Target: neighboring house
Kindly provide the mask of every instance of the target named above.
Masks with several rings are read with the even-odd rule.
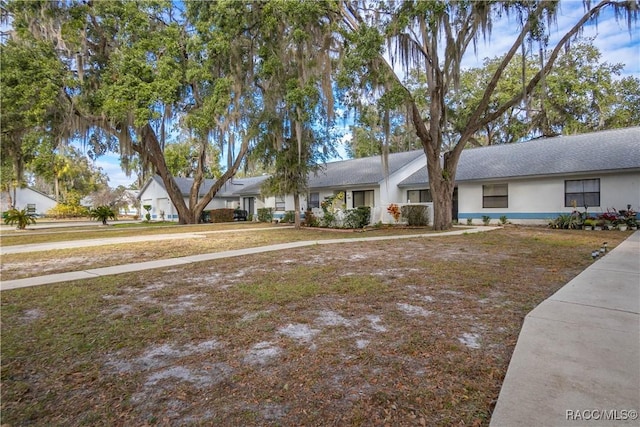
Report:
[[[138,195],[140,201],[142,218],[148,212],[142,207],[146,205],[151,206],[151,219],[156,220],[178,221],[178,212],[170,199],[161,178],[156,175],[149,180],[141,189]],[[225,183],[204,210],[210,210],[222,208],[236,208],[242,206],[251,214],[255,214],[255,208],[256,203],[252,200],[256,195],[246,195],[241,198],[240,193],[244,188],[265,180],[267,176],[250,178],[233,178]],[[175,181],[179,188],[188,207],[191,187],[194,179],[176,177]],[[202,182],[199,191],[199,198],[205,195],[217,180],[207,179]]]
[[[18,209],[27,209],[39,216],[44,216],[47,211],[55,207],[57,203],[56,200],[45,194],[30,188],[27,187],[23,188],[16,188],[14,194],[13,189],[10,196],[6,191],[1,193],[0,210],[3,212],[11,209],[10,200],[11,199],[13,206]]]
[[[478,223],[484,215],[496,220],[504,215],[513,223],[545,223],[563,213],[572,213],[575,205],[579,211],[584,212],[585,208],[592,214],[604,213],[608,209],[625,210],[629,204],[637,212],[640,206],[640,127],[635,127],[579,135],[545,138],[519,143],[469,149],[462,152],[456,175],[457,191],[457,217],[460,221],[470,219]],[[405,199],[417,191],[428,192],[428,179],[426,166],[398,185],[405,191]]]
[[[612,209],[640,209],[640,126],[580,135],[538,139],[526,142],[464,150],[459,161],[454,195],[453,218],[461,221],[469,219],[478,224],[484,215],[495,220],[505,215],[512,223],[530,223],[543,224],[563,213],[571,213],[575,206],[582,212],[586,207],[590,213],[597,214]],[[344,191],[346,208],[350,209],[360,206],[372,206],[371,222],[393,222],[386,210],[389,204],[428,204],[433,215],[424,151],[389,154],[386,172],[380,156],[325,163],[316,173],[310,174],[308,182],[309,192],[301,197],[301,210],[311,209],[318,216],[322,212],[320,206],[324,198]],[[263,197],[260,192],[260,184],[268,177],[234,179],[227,183],[206,209],[225,207],[240,207],[255,215],[258,208],[271,207],[275,212],[274,217],[279,218],[286,212],[294,209],[293,196]],[[178,219],[160,179],[156,176],[143,187],[139,196],[142,203],[153,205],[152,218],[157,219],[159,208],[164,210],[166,219]],[[177,182],[187,200],[192,179],[176,178]],[[213,180],[208,180],[201,189],[201,195],[212,185]]]

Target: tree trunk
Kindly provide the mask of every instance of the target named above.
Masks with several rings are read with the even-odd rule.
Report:
[[[429,185],[433,202],[434,214],[434,218],[432,226],[434,230],[449,230],[452,226],[453,191],[455,186],[455,182],[450,171],[441,167],[439,158],[434,159],[427,159],[427,166],[429,178]]]
[[[294,214],[295,222],[295,226],[296,230],[301,228],[300,207],[300,196],[298,192],[294,193],[294,204],[295,216]]]
[[[214,184],[204,196],[192,207],[193,213],[196,217],[198,221],[202,211],[224,184],[226,182],[233,177],[238,170],[248,150],[249,144],[249,139],[246,135],[243,140],[238,154],[231,166]]]
[[[9,209],[11,209],[15,208],[16,190],[16,186],[12,186],[10,185],[7,193],[8,195],[8,203]]]
[[[146,153],[149,157],[151,162],[155,167],[158,174],[161,178],[164,184],[168,195],[173,204],[176,208],[179,219],[179,224],[193,224],[197,223],[198,218],[195,217],[194,212],[187,207],[181,192],[167,167],[159,142],[155,133],[148,123],[140,131],[140,135],[143,141],[143,145],[146,149]]]

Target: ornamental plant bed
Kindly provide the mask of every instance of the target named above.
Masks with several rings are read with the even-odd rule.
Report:
[[[529,228],[510,228],[485,233],[412,239],[311,246],[288,252],[260,254],[163,269],[2,292],[2,400],[3,425],[220,425],[224,426],[373,425],[487,425],[525,315],[591,263],[590,251],[602,243],[597,233]],[[619,233],[606,236],[612,249],[627,235]]]

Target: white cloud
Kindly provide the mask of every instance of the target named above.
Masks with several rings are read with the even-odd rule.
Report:
[[[114,189],[120,185],[127,187],[136,181],[136,176],[134,173],[131,177],[127,177],[120,165],[120,159],[118,154],[110,153],[99,157],[94,163],[96,167],[100,167],[109,178],[109,186]]]

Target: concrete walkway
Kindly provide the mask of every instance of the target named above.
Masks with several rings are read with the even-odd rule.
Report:
[[[177,266],[186,264],[267,252],[271,252],[316,245],[404,239],[436,237],[456,235],[494,230],[500,227],[482,226],[471,228],[461,228],[453,231],[423,234],[388,236],[365,237],[294,242],[220,252],[195,255],[175,258],[171,258],[99,268],[20,279],[1,281],[0,286],[0,291],[90,278],[139,271]],[[182,233],[178,234],[139,236],[145,240],[161,240],[165,238],[187,238],[193,234],[203,234],[211,232],[197,233]],[[54,244],[56,249],[88,246],[83,243],[90,241],[78,241],[58,242]],[[92,246],[98,243],[105,244],[120,243],[121,238],[106,238],[104,239],[92,239]],[[26,247],[25,252],[43,250],[42,247],[49,244],[20,245]],[[19,253],[20,248],[11,246],[2,249],[2,253]],[[259,230],[255,228],[242,230],[246,231]],[[223,232],[235,232],[235,230],[227,230]],[[5,251],[11,248],[13,248],[13,252]]]
[[[640,230],[601,258],[527,315],[522,328],[490,423],[491,427],[514,426],[639,426],[638,413],[640,409]]]

